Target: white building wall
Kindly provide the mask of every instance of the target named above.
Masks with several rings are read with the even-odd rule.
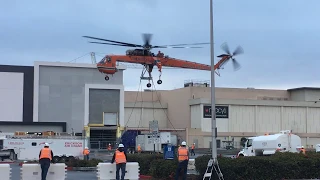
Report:
[[[256,106],[256,114],[255,131],[253,132],[279,132],[281,129],[281,107],[267,106]]]
[[[22,122],[23,120],[23,92],[24,78],[24,74],[22,73],[4,72],[0,72],[0,112],[1,116],[0,121],[7,121]]]
[[[231,105],[233,106],[229,106],[229,132],[254,132],[255,118],[255,106],[251,106],[235,105]]]
[[[307,118],[308,116],[307,125],[307,133],[319,133],[320,131],[320,110],[319,110],[320,108],[310,108],[310,107],[306,110],[308,111],[307,116],[308,114]]]
[[[306,112],[307,108],[305,107],[284,107],[282,117],[283,117],[282,124],[282,128],[285,129],[289,129],[296,133],[306,133]]]
[[[203,121],[201,107],[203,105],[192,105],[191,107],[190,105],[190,109],[191,123],[191,128],[200,128],[202,127],[202,123],[199,123]]]
[[[320,107],[310,107],[282,105],[262,105],[229,105],[229,119],[221,119],[217,118],[217,124],[218,132],[242,132],[265,133],[273,133],[278,132],[282,130],[291,130],[295,133],[320,133]],[[197,105],[191,105],[191,128],[199,128],[197,117],[201,119],[201,132],[211,132],[211,118],[203,118],[203,105],[199,104]]]

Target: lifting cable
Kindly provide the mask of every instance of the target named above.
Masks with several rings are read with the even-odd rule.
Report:
[[[176,132],[177,133],[177,137],[181,137],[179,138],[183,139],[179,134],[179,133],[173,125],[169,118],[167,111],[166,113],[163,107],[161,102],[160,97],[155,87],[155,85],[153,79],[152,80],[152,84],[156,92],[156,94],[157,96],[161,107],[164,112],[165,113],[168,120],[171,125]]]
[[[137,129],[137,133],[139,131],[140,123],[143,124],[143,119],[142,121],[143,117],[142,114],[143,116],[143,111],[142,113],[143,109],[143,102],[144,104],[143,98],[143,94],[142,87],[140,92],[141,98],[141,107],[140,114],[140,118]]]
[[[140,79],[138,90],[136,95],[136,99],[135,100],[134,105],[128,119],[127,124],[126,122],[125,127],[127,130],[127,126],[129,122],[135,108],[136,104],[138,100],[138,96],[140,91],[140,86],[142,90],[141,84],[142,80]],[[142,109],[141,110],[142,112]],[[140,121],[139,122],[140,124]]]

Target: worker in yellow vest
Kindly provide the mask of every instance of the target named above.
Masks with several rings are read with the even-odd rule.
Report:
[[[89,157],[90,151],[88,147],[85,147],[85,149],[83,151],[84,160],[89,160]]]
[[[178,167],[176,171],[175,180],[177,180],[179,179],[180,171],[183,170],[183,178],[181,179],[186,180],[187,172],[188,163],[189,159],[189,152],[187,147],[185,146],[187,145],[185,141],[184,140],[181,144],[180,148],[178,150],[178,160],[179,162]]]
[[[124,150],[124,146],[123,144],[119,144],[119,145],[115,152],[111,161],[112,165],[115,161],[116,163],[116,180],[119,180],[119,172],[121,168],[121,180],[124,180],[126,169],[127,156],[125,151]]]
[[[39,163],[41,167],[41,180],[46,180],[47,175],[50,165],[50,164],[52,161],[53,153],[51,149],[49,148],[49,144],[47,143],[45,143],[44,148],[41,149],[39,155]]]
[[[140,144],[138,144],[137,149],[138,153],[140,154],[142,150]]]

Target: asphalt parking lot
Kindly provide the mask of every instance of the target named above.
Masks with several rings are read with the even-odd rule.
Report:
[[[89,171],[85,172],[81,171],[67,171],[67,176],[66,180],[97,180],[97,172],[95,171]],[[10,180],[21,180],[21,174],[20,170],[21,166],[18,165],[20,164],[14,163],[12,164],[11,165],[12,171],[11,176],[12,174],[12,179]],[[98,158],[102,159],[106,162],[110,162],[112,156],[108,155],[104,154],[95,154],[94,158]],[[188,170],[188,173],[191,174],[196,174],[196,171],[194,170]],[[189,158],[193,159],[199,156],[204,155],[202,154],[196,154],[196,156],[192,156]],[[224,156],[230,157],[233,155],[225,155]]]
[[[97,175],[96,171],[87,172],[73,171],[67,171],[67,176],[66,180],[97,180]],[[21,180],[21,176],[20,169],[22,167],[17,164],[11,164],[12,172],[12,176],[11,180]]]

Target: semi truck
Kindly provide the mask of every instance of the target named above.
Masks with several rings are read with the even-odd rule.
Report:
[[[156,137],[152,134],[146,133],[148,134],[142,134],[141,131],[132,130],[128,130],[126,131],[125,131],[121,138],[121,143],[123,143],[127,152],[129,153],[133,153],[137,152],[137,146],[140,144],[143,153],[144,152],[156,152],[163,153],[163,150],[165,146],[169,144],[173,146],[177,146],[177,136],[172,134],[169,132],[160,132]]]
[[[54,154],[53,161],[57,162],[61,160],[67,161],[73,158],[78,158],[83,156],[82,152],[87,144],[87,140],[81,137],[77,136],[61,136],[57,135],[51,136],[26,135],[25,135],[15,135],[9,136],[1,137],[0,142],[0,157],[2,161],[5,159],[26,161],[27,160],[39,160],[39,151],[43,148],[45,143],[49,143],[52,150]]]
[[[301,144],[301,139],[298,135],[292,134],[290,130],[283,130],[276,134],[272,134],[272,135],[267,134],[262,136],[251,137],[247,139],[247,140],[244,144],[244,148],[239,152],[237,156],[239,157],[244,156],[263,156],[275,154],[277,151],[282,152],[291,152],[296,153],[300,152]]]

